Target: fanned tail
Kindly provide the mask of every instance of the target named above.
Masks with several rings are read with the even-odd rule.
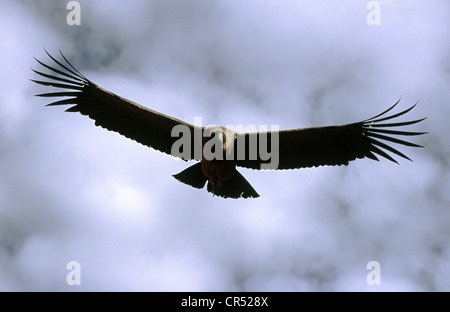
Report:
[[[214,189],[209,181],[207,187],[208,192],[212,193],[215,195],[225,198],[256,198],[260,197],[260,196],[247,180],[236,170],[235,170],[233,175],[231,179],[225,183],[218,189]]]

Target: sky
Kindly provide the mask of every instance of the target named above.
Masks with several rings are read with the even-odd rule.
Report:
[[[448,142],[450,107],[450,2],[442,0],[418,1],[327,1],[274,0],[212,1],[201,0],[105,1],[79,1],[81,26],[67,24],[67,1],[2,0],[1,17],[0,100],[0,291],[431,291],[450,291],[450,258],[450,148]],[[222,199],[183,184],[171,177],[190,165],[98,127],[88,118],[53,107],[44,107],[46,100],[32,96],[48,90],[28,80],[38,78],[29,68],[42,70],[32,57],[48,62],[44,49],[57,56],[60,49],[77,69],[101,87],[148,107],[191,123],[200,116],[204,125],[276,125],[283,129],[342,124],[363,120],[380,113],[401,98],[398,111],[420,102],[403,120],[429,118],[409,128],[413,131],[425,131],[429,134],[411,139],[426,148],[398,148],[414,161],[399,159],[399,165],[387,161],[357,160],[346,166],[284,171],[239,170],[262,197],[255,199]],[[380,285],[366,281],[375,273]],[[373,260],[380,265],[377,269],[367,265]],[[69,266],[74,260],[80,267]]]

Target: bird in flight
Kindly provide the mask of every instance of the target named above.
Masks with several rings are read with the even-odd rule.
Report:
[[[50,66],[35,58],[38,63],[51,72],[47,73],[31,69],[37,74],[48,80],[31,80],[37,84],[57,88],[54,92],[40,94],[36,96],[63,98],[51,103],[46,106],[71,105],[66,112],[78,112],[95,120],[95,125],[116,132],[137,142],[159,151],[187,161],[196,161],[196,163],[174,176],[179,181],[200,189],[207,185],[207,191],[215,195],[226,198],[255,198],[260,196],[247,180],[237,171],[236,167],[281,170],[323,166],[335,166],[346,165],[356,159],[367,158],[378,161],[377,155],[397,163],[392,154],[412,160],[391,145],[395,144],[413,147],[424,147],[398,138],[398,136],[415,136],[427,133],[397,130],[401,127],[415,124],[427,118],[408,121],[386,122],[397,118],[411,111],[416,105],[395,114],[388,114],[399,102],[374,117],[358,122],[343,125],[254,132],[240,132],[217,126],[206,127],[193,125],[130,101],[102,88],[85,77],[61,54],[62,59],[58,60],[45,51],[54,64]]]

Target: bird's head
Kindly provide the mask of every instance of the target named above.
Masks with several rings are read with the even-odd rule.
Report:
[[[218,126],[211,126],[205,128],[203,135],[202,141],[203,145],[203,153],[210,154],[215,159],[223,159],[232,153],[236,134],[235,132],[224,127]],[[211,158],[210,156],[206,158]]]

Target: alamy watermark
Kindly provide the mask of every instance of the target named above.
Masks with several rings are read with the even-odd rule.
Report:
[[[369,1],[366,6],[366,9],[371,11],[367,15],[366,20],[367,24],[371,26],[376,25],[381,25],[381,5],[379,1]],[[81,4],[77,1],[69,1],[67,4],[66,9],[70,11],[67,15],[66,20],[68,25],[72,26],[75,25],[81,25]]]
[[[76,25],[81,25],[81,6],[79,2],[77,1],[71,1],[67,3],[66,9],[71,11],[67,14],[66,20],[67,24],[71,26]]]
[[[171,133],[172,137],[180,138],[174,142],[171,148],[171,155],[185,159],[190,159],[193,155],[195,159],[199,159],[203,158],[208,161],[217,160],[261,160],[261,169],[277,169],[279,164],[279,125],[271,125],[270,128],[266,125],[249,125],[245,126],[241,125],[228,125],[225,127],[216,126],[202,127],[202,117],[194,117],[195,128],[191,134],[191,128],[185,124],[180,124],[173,127]]]
[[[367,285],[372,286],[377,286],[381,285],[381,266],[379,262],[375,261],[371,261],[367,263],[366,268],[366,269],[371,271],[366,275],[366,281]]]
[[[66,281],[67,285],[72,286],[80,286],[81,284],[81,267],[79,262],[77,261],[71,261],[67,263],[66,268],[66,269],[70,271],[68,273],[66,276]]]
[[[366,20],[367,24],[371,26],[377,25],[381,25],[381,6],[379,1],[369,1],[366,6],[366,9],[371,11],[367,14]]]

